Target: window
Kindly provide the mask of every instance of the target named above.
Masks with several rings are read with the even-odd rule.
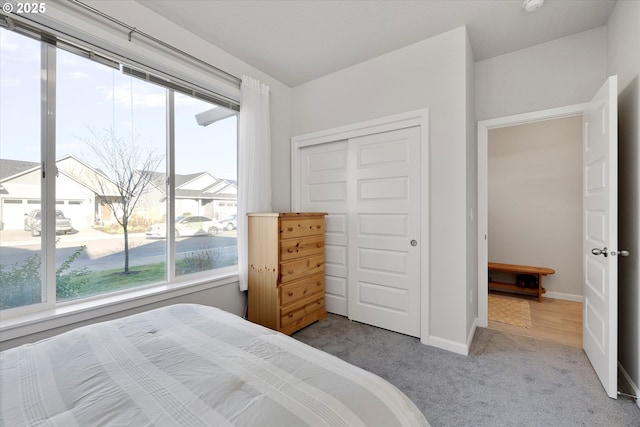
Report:
[[[43,251],[41,239],[30,237],[38,234],[41,191],[41,116],[40,101],[41,43],[8,31],[0,29],[0,112],[0,183],[4,191],[0,191],[0,225],[0,249],[2,256],[0,262],[0,310],[46,302],[47,296],[42,279],[41,260]]]
[[[221,221],[236,213],[237,189],[236,132],[237,128],[235,115],[226,119],[212,123],[197,121],[196,116],[221,109],[215,105],[176,92],[175,97],[175,202],[176,225],[175,229],[176,243],[175,271],[177,276],[205,271],[220,267],[237,264],[237,247],[235,230],[225,230]],[[209,235],[207,239],[192,239],[198,235]]]
[[[2,257],[0,310],[64,302],[191,278],[195,281],[211,280],[220,269],[237,265],[236,228],[225,229],[220,221],[235,214],[237,194],[237,128],[235,112],[203,99],[190,89],[103,58],[99,61],[76,46],[70,51],[0,28],[1,53],[0,160],[2,165],[0,207]],[[42,104],[55,124],[55,133],[40,134]],[[221,119],[203,122],[197,118],[198,114],[216,109],[228,111]],[[43,256],[47,250],[55,254],[50,261]]]

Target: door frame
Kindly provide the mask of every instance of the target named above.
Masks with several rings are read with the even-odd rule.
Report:
[[[487,241],[488,227],[488,136],[489,130],[555,119],[571,117],[583,114],[589,106],[589,102],[543,110],[479,121],[477,125],[477,174],[478,198],[477,202],[478,246],[478,296],[477,301],[478,307],[477,327],[488,327],[488,276],[487,272],[488,254],[488,245]]]
[[[301,167],[300,150],[305,147],[349,139],[351,138],[416,126],[420,126],[420,180],[421,188],[420,211],[420,241],[425,243],[420,245],[421,249],[420,258],[420,337],[421,343],[428,345],[429,333],[429,310],[430,300],[429,283],[430,261],[429,226],[429,133],[429,109],[420,109],[407,112],[315,132],[292,137],[291,142],[291,207],[293,212],[300,209],[300,197]]]

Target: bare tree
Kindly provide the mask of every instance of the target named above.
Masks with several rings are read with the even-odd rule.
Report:
[[[159,154],[153,149],[143,147],[134,140],[127,140],[118,136],[113,128],[99,132],[91,130],[93,138],[85,141],[94,155],[94,161],[90,161],[95,171],[92,181],[99,193],[98,197],[101,203],[108,206],[112,211],[117,222],[123,228],[124,240],[124,274],[129,274],[129,238],[128,234],[129,220],[133,214],[141,197],[148,191],[155,173],[164,159],[164,155]]]

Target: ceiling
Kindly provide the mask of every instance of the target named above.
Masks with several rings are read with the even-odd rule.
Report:
[[[605,24],[615,4],[615,0],[547,0],[542,8],[528,14],[521,8],[522,0],[279,0],[230,1],[206,0],[136,0],[141,4],[178,25],[187,29],[238,58],[292,87],[461,26],[466,24],[476,62],[482,60],[601,26]]]

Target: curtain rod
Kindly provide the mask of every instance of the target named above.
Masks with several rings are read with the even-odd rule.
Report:
[[[113,17],[78,0],[71,0],[72,3],[89,11],[97,15],[129,30],[128,39],[131,42],[133,34],[138,34],[166,48],[201,64],[214,69],[236,83],[239,87],[241,83],[241,79],[238,77],[206,62],[188,53],[150,35],[139,30],[135,27],[133,27]]]

